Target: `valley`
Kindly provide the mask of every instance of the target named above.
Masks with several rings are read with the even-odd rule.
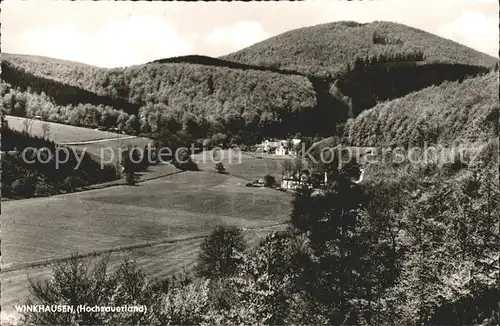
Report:
[[[114,295],[102,294],[102,302],[138,302],[154,297],[168,308],[155,324],[343,324],[416,325],[449,320],[462,312],[468,322],[497,317],[482,307],[467,308],[470,297],[488,301],[493,281],[499,278],[493,240],[497,238],[498,188],[498,58],[422,30],[396,23],[378,21],[363,23],[344,21],[291,30],[220,57],[189,55],[154,60],[143,64],[111,69],[41,56],[3,54],[0,99],[2,106],[1,298],[2,321],[19,318],[13,305],[24,303],[34,288],[28,279],[56,282],[51,275],[67,262],[107,257],[109,272],[121,271],[123,259],[132,257],[141,273],[125,278],[136,292],[116,286]],[[133,147],[146,150],[150,146],[175,150],[196,145],[199,151],[185,154],[187,161],[171,156],[164,163],[134,162],[119,152]],[[49,151],[62,146],[76,154],[62,169],[42,162],[26,163],[19,153],[29,146]],[[383,150],[419,151],[430,146],[442,146],[451,161],[410,160],[396,162],[394,153],[382,158]],[[76,275],[86,280],[72,288],[72,292],[90,293],[98,273]],[[341,154],[332,153],[334,149],[344,149],[362,158],[336,164]],[[211,261],[210,271],[218,275],[200,274],[200,260]],[[166,285],[174,275],[191,278],[184,284]],[[112,322],[143,324],[144,320],[126,316]],[[140,285],[147,280],[163,282],[160,290]],[[85,153],[84,165],[75,168],[77,153]],[[247,245],[243,251],[235,250],[239,235]],[[460,145],[467,150],[465,158],[454,152]],[[69,320],[46,315],[47,320],[63,323]],[[318,164],[302,156],[309,149]],[[216,147],[223,159],[211,159]],[[54,294],[47,302],[63,301]],[[65,287],[53,291],[65,296]],[[332,150],[325,160],[321,153]],[[231,248],[222,247],[233,240]]]

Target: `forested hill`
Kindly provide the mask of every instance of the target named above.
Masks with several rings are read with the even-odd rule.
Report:
[[[438,86],[433,86],[410,94],[399,99],[380,104],[362,113],[355,119],[348,121],[345,130],[345,142],[350,145],[357,146],[385,146],[389,145],[406,146],[421,146],[426,142],[430,144],[451,144],[458,141],[462,143],[483,141],[497,137],[498,132],[499,106],[499,75],[496,71],[485,75],[465,80],[461,83],[455,82],[446,82]]]
[[[355,22],[344,21],[324,24],[292,30],[268,39],[236,52],[221,57],[221,59],[245,64],[265,66],[300,72],[309,75],[334,78],[345,73],[354,62],[360,59],[366,61],[374,59],[380,61],[422,61],[426,63],[460,64],[489,67],[493,66],[499,60],[490,56],[455,42],[418,29],[397,23],[380,21],[371,23],[362,24]]]
[[[459,80],[488,71],[495,59],[456,43],[403,25],[381,22],[369,24],[359,24],[352,22],[339,22],[292,31],[275,37],[223,58],[212,58],[204,56],[187,56],[157,60],[151,63],[124,68],[108,69],[43,57],[2,54],[4,72],[0,94],[9,113],[24,112],[29,116],[38,115],[53,121],[92,127],[103,126],[116,127],[129,133],[149,133],[167,129],[173,133],[182,132],[198,139],[222,134],[234,138],[282,137],[300,132],[305,135],[329,136],[335,133],[338,125],[381,102],[401,97],[411,92],[447,81]]]
[[[4,83],[1,89],[5,107],[9,110],[23,105],[30,106],[24,111],[31,115],[38,115],[57,120],[55,113],[67,119],[60,121],[66,123],[69,117],[72,124],[90,125],[118,125],[120,129],[126,128],[129,133],[133,129],[144,132],[154,132],[165,127],[173,132],[184,131],[195,137],[204,137],[219,133],[234,135],[247,131],[252,133],[271,136],[299,132],[313,133],[304,129],[314,127],[314,134],[322,129],[326,132],[334,128],[336,113],[333,108],[326,108],[327,112],[318,109],[316,94],[311,82],[305,77],[261,71],[236,69],[183,63],[151,64],[118,69],[87,68],[45,61],[41,64],[8,58],[2,63],[9,74],[2,77]],[[64,94],[74,94],[74,86],[98,96],[106,96],[106,100],[125,101],[123,106],[112,105],[98,107],[87,96],[80,97],[81,105],[68,105]],[[26,75],[37,81],[37,87],[25,87]],[[119,112],[113,109],[124,109],[129,105],[137,107],[137,111]],[[39,78],[43,75],[57,76],[57,83],[51,78]]]

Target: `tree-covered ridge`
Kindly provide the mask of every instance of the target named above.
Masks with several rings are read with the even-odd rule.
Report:
[[[222,57],[221,59],[248,64],[264,65],[276,67],[283,69],[297,71],[311,75],[331,77],[343,73],[356,58],[382,57],[387,61],[395,61],[415,60],[415,54],[422,53],[425,63],[454,63],[478,66],[493,66],[497,60],[490,56],[450,40],[442,38],[427,32],[400,24],[382,21],[364,24],[353,22],[339,22],[324,24],[292,30],[268,39],[244,49]]]
[[[201,127],[206,126],[210,129],[233,132],[246,128],[253,130],[261,130],[264,134],[272,131],[269,127],[278,128],[277,133],[290,131],[295,125],[289,117],[305,116],[316,106],[316,94],[311,84],[306,78],[299,76],[287,76],[267,72],[249,71],[198,65],[176,64],[155,64],[146,66],[127,68],[123,73],[123,78],[130,80],[129,100],[134,103],[145,103],[140,112],[141,121],[146,120],[151,129],[156,129],[161,118],[169,119],[173,118],[186,128],[190,121]]]
[[[498,72],[492,72],[481,76],[467,79],[462,82],[446,82],[438,86],[432,86],[392,101],[385,102],[363,112],[356,118],[348,121],[345,128],[345,142],[350,145],[358,146],[398,145],[407,146],[419,146],[425,143],[432,144],[449,144],[456,141],[478,141],[496,137],[498,130],[499,97],[498,92],[499,85]]]
[[[38,76],[27,71],[23,68],[17,67],[5,60],[2,64],[2,80],[12,85],[14,85],[22,91],[30,90],[38,94],[44,93],[50,97],[59,105],[76,105],[82,103],[88,103],[96,106],[98,105],[109,106],[117,110],[122,110],[130,114],[138,113],[138,106],[132,104],[125,100],[104,95],[100,95],[88,90],[49,78]]]
[[[52,63],[56,68],[51,69],[59,74],[56,82],[50,77],[41,77],[46,61],[40,66],[33,62],[19,65],[9,59],[2,63],[6,69],[2,79],[10,84],[10,88],[23,92],[40,94],[44,93],[53,103],[61,115],[74,117],[71,121],[58,119],[59,122],[88,126],[102,125],[123,127],[133,114],[139,122],[131,121],[130,125],[135,125],[135,132],[154,132],[160,129],[161,121],[168,121],[173,133],[178,129],[183,129],[198,137],[205,137],[216,132],[236,133],[245,129],[257,132],[279,134],[300,131],[308,126],[298,122],[297,117],[320,121],[326,117],[317,110],[312,110],[317,104],[315,91],[310,81],[302,76],[286,75],[264,71],[246,70],[193,64],[177,63],[162,64],[157,63],[118,69],[91,69],[87,71],[81,66],[61,65],[56,61]],[[52,108],[50,113],[37,110],[37,114],[49,118],[54,117]],[[66,112],[76,108],[76,106],[103,106],[96,108],[80,108],[78,112]],[[331,125],[325,125],[324,132],[331,129]],[[82,117],[82,121],[78,122],[78,117]],[[335,116],[333,108],[330,113]]]
[[[99,95],[107,95],[100,89],[95,86],[103,82],[97,79],[102,78],[106,75],[100,73],[109,70],[77,62],[62,60],[54,58],[17,54],[2,53],[2,62],[8,62],[17,68],[21,68],[28,72],[37,76],[49,78],[70,85],[80,87],[88,91],[93,92]],[[91,82],[93,78],[95,82]]]
[[[362,184],[352,184],[341,170],[331,170],[333,180],[323,194],[315,194],[306,189],[296,192],[290,226],[286,232],[272,232],[254,246],[247,243],[242,231],[230,228],[217,228],[202,242],[194,274],[182,274],[178,277],[156,279],[127,258],[115,271],[107,264],[109,256],[94,261],[73,259],[54,264],[52,277],[38,283],[30,277],[30,297],[26,304],[55,304],[67,302],[74,307],[80,305],[95,306],[146,305],[147,312],[118,313],[58,314],[47,312],[23,312],[21,325],[66,324],[78,319],[84,324],[215,325],[494,325],[499,323],[498,301],[499,259],[497,247],[498,227],[498,170],[472,169],[451,177],[438,170],[411,166],[392,179],[385,178]],[[98,288],[106,290],[97,299],[94,294]]]

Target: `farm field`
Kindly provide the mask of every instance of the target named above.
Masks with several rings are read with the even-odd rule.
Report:
[[[51,197],[3,202],[2,208],[2,258],[4,264],[9,265],[62,256],[77,252],[83,253],[142,242],[209,231],[215,225],[224,224],[246,227],[258,226],[286,221],[289,217],[291,194],[268,189],[253,189],[244,187],[245,180],[239,181],[232,176],[200,171],[198,172],[185,172],[141,183],[137,186],[119,186]]]
[[[233,176],[239,178],[249,181],[262,178],[267,174],[273,175],[277,180],[281,177],[282,165],[283,160],[291,158],[284,158],[260,157],[250,153],[241,152],[241,159],[239,162],[238,152],[233,152],[230,155],[228,150],[224,150],[224,154],[220,154],[217,158],[217,160],[221,160],[227,172]],[[198,161],[198,167],[203,170],[208,171],[215,171],[215,164],[211,159],[210,154],[202,153],[193,156],[194,160]]]
[[[120,148],[125,149],[129,146],[136,146],[142,149],[149,143],[152,142],[146,138],[134,137],[136,138],[120,138],[101,140],[97,142],[91,142],[80,144],[70,144],[69,146],[78,150],[83,151],[95,157],[99,160],[104,160],[104,163],[115,164],[117,160],[120,156]]]

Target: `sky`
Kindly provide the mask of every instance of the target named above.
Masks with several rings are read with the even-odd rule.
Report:
[[[99,1],[7,0],[1,2],[1,52],[38,55],[81,62],[102,67],[114,67],[140,64],[158,59],[182,55],[195,54],[217,57],[236,51],[270,37],[292,29],[343,20],[351,20],[363,23],[380,20],[398,22],[424,30],[455,41],[497,57],[499,50],[499,10],[497,0],[392,0],[358,1],[324,0],[292,2],[140,2],[121,1],[117,2]]]

